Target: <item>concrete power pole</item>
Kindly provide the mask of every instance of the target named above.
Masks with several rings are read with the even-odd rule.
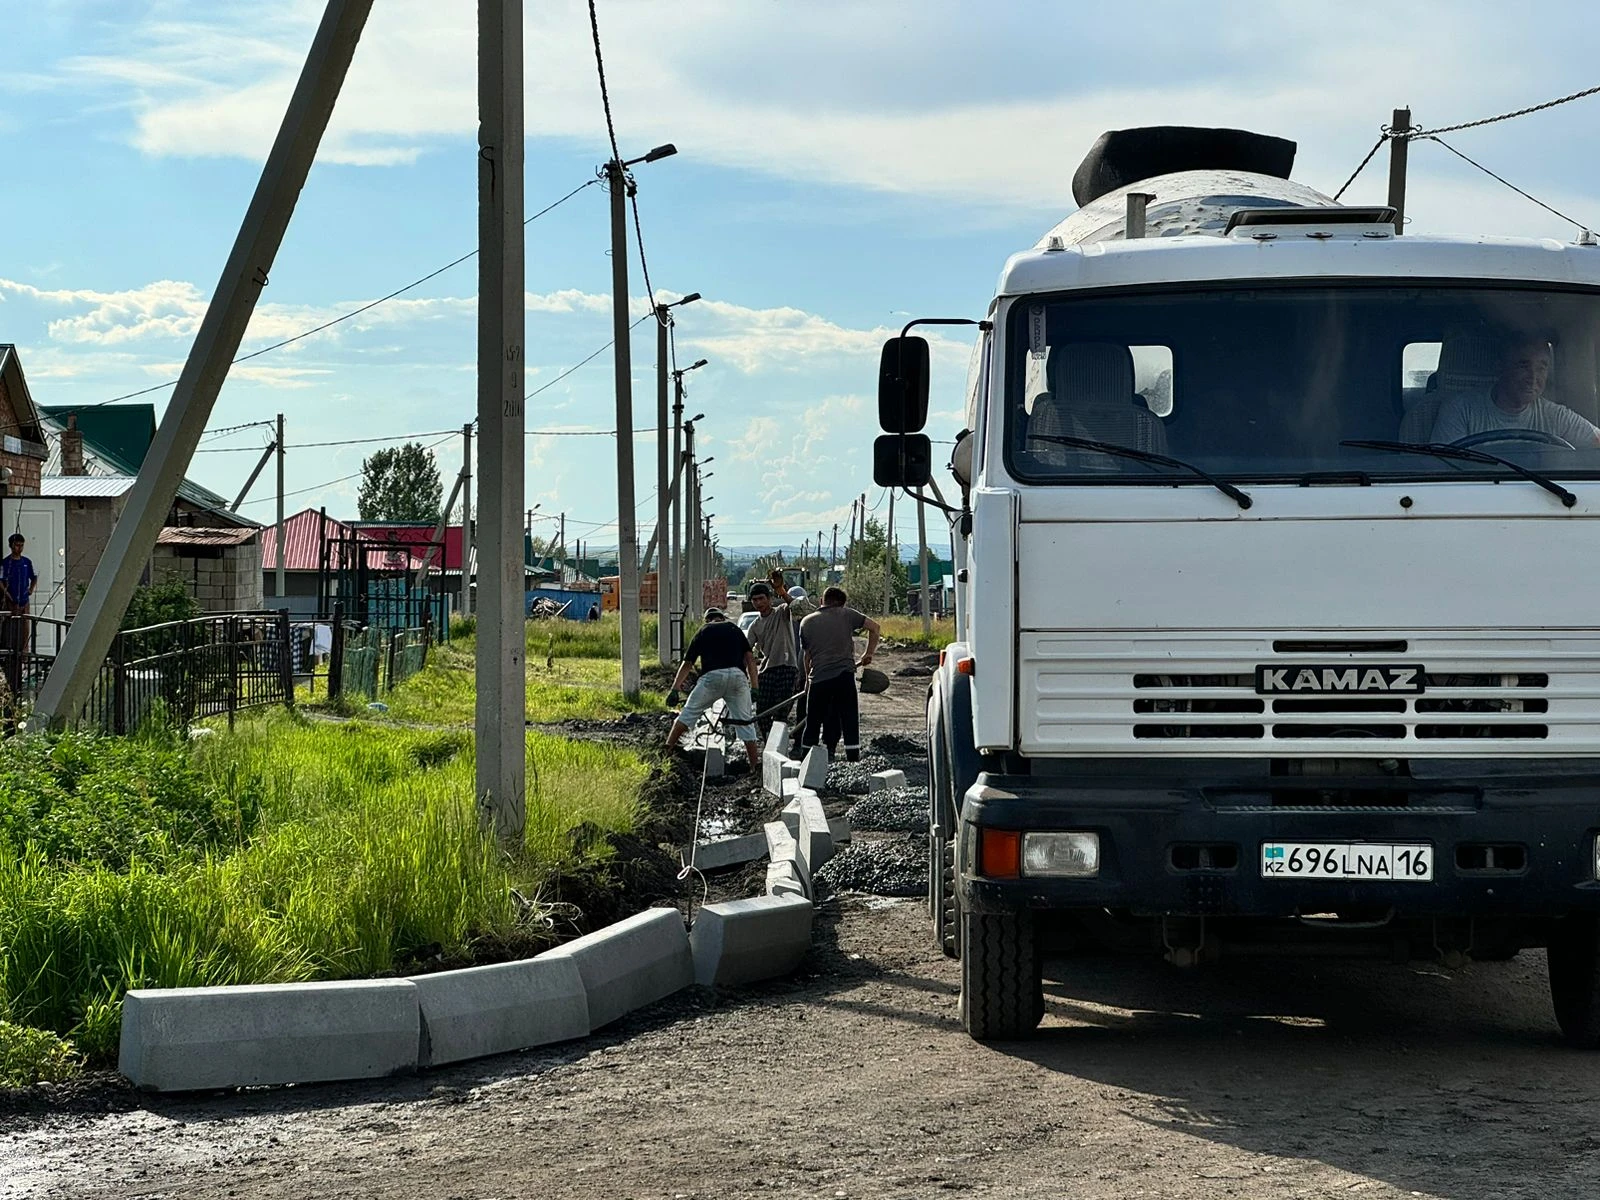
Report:
[[[275,585],[279,608],[286,607],[285,515],[284,511],[285,489],[285,473],[284,416],[279,412],[276,419],[276,477],[277,489],[276,512]]]
[[[46,727],[75,721],[87,701],[222,386],[270,270],[333,109],[373,0],[329,0],[255,191],[152,444],[70,630],[35,703],[36,717]]]
[[[614,324],[614,365],[616,400],[616,422],[619,588],[618,601],[621,631],[621,689],[626,696],[636,697],[640,688],[640,628],[634,476],[630,329],[628,302],[627,225],[628,175],[621,160],[613,159],[605,168],[610,193]]]
[[[472,490],[472,424],[463,424],[463,464],[461,470],[462,487],[461,584],[462,612],[469,614],[474,612],[473,581]],[[531,533],[531,510],[529,510],[528,528]]]
[[[664,308],[657,308],[657,493],[656,572],[657,654],[659,663],[665,667],[673,664],[667,598],[668,578],[666,546],[668,541],[669,502],[668,423],[669,415],[668,392],[669,374],[668,343],[669,315]]]
[[[686,620],[698,616],[702,606],[698,603],[695,578],[698,559],[698,537],[699,479],[694,457],[694,422],[684,424],[684,535],[682,572],[683,580],[683,608]]]
[[[1411,114],[1409,108],[1393,109],[1389,141],[1390,153],[1388,195],[1388,202],[1395,210],[1394,226],[1396,235],[1403,235],[1409,136],[1411,125]]]
[[[482,594],[476,650],[476,794],[481,824],[508,845],[521,842],[525,822],[526,729],[525,634],[525,568],[519,518],[525,497],[525,320],[523,11],[521,0],[478,0],[479,203],[478,426],[482,462],[480,495]]]
[[[684,395],[681,375],[674,375],[674,381],[672,458],[675,472],[680,480],[671,497],[670,568],[670,611],[681,615],[684,608],[683,567],[683,531],[684,493],[687,483],[682,445],[684,426],[683,421]],[[671,647],[674,656],[683,647]]]

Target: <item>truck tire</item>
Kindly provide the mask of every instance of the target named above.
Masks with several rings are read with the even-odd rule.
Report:
[[[962,912],[960,919],[961,941],[961,987],[960,1009],[963,1026],[972,1038],[979,1041],[1022,1039],[1031,1036],[1043,1014],[1042,980],[1031,913],[995,915]]]
[[[1572,1046],[1583,1049],[1600,1049],[1600,919],[1592,914],[1567,916],[1555,924],[1547,951],[1550,986],[1555,1014],[1564,1039]]]

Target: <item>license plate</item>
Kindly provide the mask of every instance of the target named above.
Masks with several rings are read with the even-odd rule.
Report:
[[[1287,879],[1372,880],[1429,883],[1433,878],[1433,847],[1426,844],[1342,843],[1299,843],[1267,842],[1261,848],[1261,874],[1264,879]]]

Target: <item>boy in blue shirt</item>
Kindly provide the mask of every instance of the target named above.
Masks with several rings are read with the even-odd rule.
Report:
[[[21,619],[11,633],[16,645],[23,646],[27,643],[27,619],[32,591],[37,581],[37,576],[32,563],[23,553],[25,538],[19,531],[9,537],[10,555],[0,561],[0,605],[13,616]]]

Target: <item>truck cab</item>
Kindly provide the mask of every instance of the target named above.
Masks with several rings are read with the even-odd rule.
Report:
[[[929,688],[930,902],[938,945],[961,959],[963,1023],[977,1039],[1025,1037],[1042,1017],[1041,960],[1087,947],[1161,955],[1184,967],[1228,957],[1296,954],[1501,959],[1533,946],[1547,949],[1556,1020],[1572,1044],[1600,1046],[1600,620],[1600,248],[1593,240],[1399,236],[1390,211],[1346,208],[1235,152],[1205,166],[1203,131],[1192,131],[1178,171],[1159,171],[1160,153],[1130,156],[1147,174],[1095,167],[1100,183],[1075,214],[1006,264],[976,343],[954,469],[963,492],[951,520],[957,575],[957,634]],[[926,343],[908,332],[884,347],[877,482],[914,488],[926,481]]]

